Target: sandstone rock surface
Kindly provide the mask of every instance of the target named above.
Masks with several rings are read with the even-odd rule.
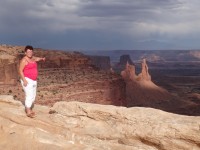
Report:
[[[4,46],[0,45],[0,85],[15,85],[17,81],[18,76],[17,69],[17,60],[16,53],[18,53],[14,50],[20,47],[15,47],[15,48],[7,46]]]
[[[17,149],[22,150],[31,149],[62,150],[66,149],[79,150],[141,150],[200,150],[200,117],[186,116],[169,113],[163,111],[150,108],[145,108],[139,107],[131,108],[119,107],[108,105],[104,105],[76,102],[58,102],[52,108],[38,105],[35,106],[35,110],[37,114],[36,118],[32,119],[25,116],[23,105],[18,101],[13,100],[12,96],[4,96],[0,96],[0,149]]]
[[[142,72],[137,75],[135,70],[136,70],[134,65],[131,65],[127,62],[126,67],[121,73],[122,78],[125,80],[126,84],[126,102],[128,107],[136,106],[151,107],[160,109],[172,112],[177,111],[179,106],[182,106],[179,104],[184,104],[178,100],[175,100],[175,99],[168,91],[163,88],[158,86],[152,82],[151,77],[148,71],[148,66],[145,59],[144,58],[141,64],[141,71]]]

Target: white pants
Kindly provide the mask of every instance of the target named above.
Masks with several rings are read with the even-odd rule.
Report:
[[[25,93],[25,107],[27,108],[31,108],[31,107],[35,100],[36,96],[37,85],[37,81],[35,81],[26,77],[24,78],[26,79],[28,83],[26,87],[25,85],[24,87],[22,79],[21,82],[23,89]]]

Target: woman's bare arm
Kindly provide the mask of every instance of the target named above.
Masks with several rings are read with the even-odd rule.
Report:
[[[27,63],[25,59],[24,58],[20,61],[19,70],[19,74],[24,84],[25,87],[27,84],[27,82],[24,76],[23,71],[24,68],[26,64]]]
[[[33,58],[36,62],[41,61],[45,61],[45,57],[33,57]]]

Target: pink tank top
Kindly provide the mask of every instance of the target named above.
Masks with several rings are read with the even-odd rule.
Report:
[[[33,80],[37,80],[38,72],[37,67],[37,63],[35,62],[28,62],[28,63],[24,68],[23,70],[24,76],[29,78]]]

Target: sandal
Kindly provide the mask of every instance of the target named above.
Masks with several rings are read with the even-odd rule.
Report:
[[[26,113],[27,117],[34,118],[35,116],[35,115],[31,113],[27,113],[27,115]]]

